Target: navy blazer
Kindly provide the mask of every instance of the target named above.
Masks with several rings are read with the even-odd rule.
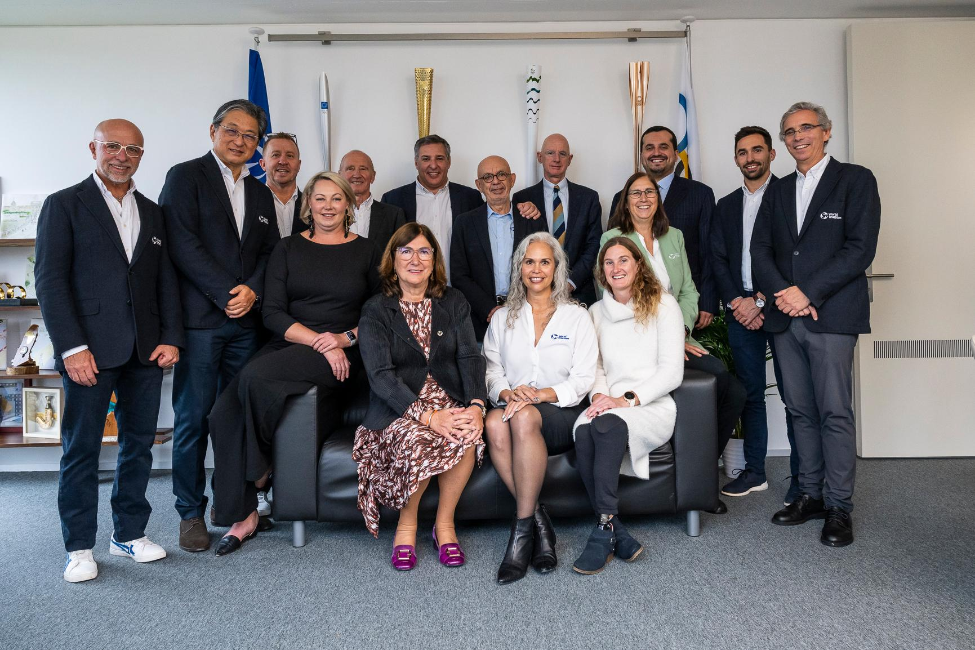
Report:
[[[271,190],[253,176],[245,177],[245,213],[241,236],[238,232],[228,192],[213,153],[209,152],[202,157],[178,164],[169,170],[159,199],[164,215],[170,242],[170,253],[179,278],[185,327],[210,329],[222,326],[229,318],[223,311],[233,296],[228,292],[235,286],[244,284],[254,291],[260,299],[263,294],[264,274],[269,256],[279,238],[274,200]],[[258,300],[249,313],[237,320],[245,327],[258,327],[261,323]]]
[[[741,273],[744,230],[743,209],[744,192],[740,187],[718,201],[713,216],[711,237],[712,269],[720,299],[726,309],[730,309],[729,303],[738,297],[745,297],[747,293],[744,287]],[[773,174],[769,177],[769,187],[779,179]],[[753,276],[752,281],[754,292],[760,291]]]
[[[383,203],[374,199],[370,213],[369,231],[366,238],[375,243],[381,255],[384,251],[390,239],[397,229],[406,223],[403,210],[399,207]],[[296,217],[293,234],[301,232],[308,229],[308,225],[298,221]]]
[[[664,208],[670,225],[682,231],[693,280],[699,293],[699,309],[716,315],[718,307],[718,292],[714,281],[711,267],[710,234],[712,215],[715,204],[714,194],[711,188],[700,182],[675,175],[664,202]],[[622,191],[613,196],[610,228],[619,226],[611,221]]]
[[[448,188],[451,205],[452,216],[455,222],[458,216],[467,212],[485,203],[479,191],[473,188],[452,182],[448,182]],[[416,221],[416,183],[415,181],[384,193],[380,202],[401,208],[404,212],[406,222]]]
[[[432,298],[432,307],[429,360],[414,336],[400,309],[398,296],[375,295],[363,305],[359,323],[359,347],[370,385],[370,404],[361,426],[373,430],[381,430],[405,413],[416,400],[429,374],[449,396],[465,406],[475,399],[482,399],[487,404],[485,373],[486,365],[475,339],[470,317],[470,307],[460,292],[448,286],[442,298]]]
[[[586,304],[595,303],[594,268],[599,250],[599,243],[602,232],[602,214],[597,191],[566,180],[569,198],[564,249],[568,258],[570,267],[569,278],[576,287],[572,297]],[[516,204],[531,201],[545,216],[546,209],[543,182],[538,183],[515,193],[512,201]]]
[[[461,291],[469,303],[476,340],[482,341],[488,325],[488,315],[497,304],[496,297],[498,293],[494,278],[494,262],[488,224],[488,208],[486,204],[455,218],[450,249],[450,269],[452,286]],[[512,203],[514,232],[512,254],[524,237],[532,233],[548,230],[545,218],[531,220],[524,217]],[[505,263],[511,264],[511,255]]]
[[[99,368],[113,368],[127,364],[135,350],[142,364],[156,365],[148,360],[157,345],[184,346],[184,336],[176,277],[170,259],[162,212],[157,205],[137,191],[133,193],[139,210],[140,233],[129,263],[115,221],[96,182],[90,176],[83,182],[53,194],[45,200],[38,221],[35,274],[37,293],[43,317],[54,347],[56,368],[64,371],[62,353],[86,344]]]
[[[804,323],[809,331],[848,334],[870,333],[868,284],[865,272],[875,256],[880,227],[881,208],[877,182],[871,171],[863,167],[830,159],[809,204],[801,232],[797,232],[796,197],[796,172],[792,173],[767,189],[755,224],[750,248],[754,280],[768,297],[763,328],[772,332],[784,332],[792,319],[775,307],[773,294],[794,285],[798,287],[818,310],[818,321],[806,316]]]

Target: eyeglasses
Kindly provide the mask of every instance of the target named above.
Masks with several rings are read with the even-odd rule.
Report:
[[[822,127],[822,125],[816,124],[817,125],[809,124],[803,124],[796,128],[792,128],[785,130],[782,134],[785,139],[792,139],[798,134],[806,134],[814,129]]]
[[[235,140],[239,137],[244,139],[249,144],[256,144],[260,138],[256,135],[249,133],[244,133],[236,129],[219,124],[221,125],[215,125],[224,130],[227,135],[233,140]]]
[[[510,172],[500,171],[496,173],[487,173],[479,177],[479,181],[480,180],[485,183],[492,183],[496,177],[497,181],[503,182],[511,175]]]
[[[93,141],[102,144],[107,153],[114,156],[124,149],[127,156],[131,158],[137,158],[141,156],[145,148],[135,145],[122,145],[121,143],[110,141],[102,141],[94,138]]]
[[[398,256],[402,260],[407,261],[413,258],[414,254],[418,254],[420,261],[428,261],[433,258],[434,251],[430,248],[420,248],[415,250],[409,247],[399,247],[395,249]]]
[[[636,190],[631,190],[627,193],[630,198],[638,199],[642,196],[649,198],[654,197],[658,195],[658,191],[653,188],[648,188],[644,190],[634,189]]]

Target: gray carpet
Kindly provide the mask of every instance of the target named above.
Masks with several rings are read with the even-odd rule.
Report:
[[[726,501],[731,512],[723,517],[703,515],[702,537],[686,537],[683,517],[643,518],[626,521],[648,550],[633,564],[614,561],[601,575],[585,577],[569,569],[593,523],[588,520],[557,520],[561,568],[546,577],[531,573],[523,581],[503,588],[493,582],[507,536],[506,522],[461,526],[460,533],[469,562],[463,569],[442,569],[425,537],[419,549],[420,564],[412,573],[396,573],[387,564],[392,536],[388,524],[376,542],[360,525],[309,524],[307,546],[297,550],[290,545],[290,527],[283,525],[248,542],[241,551],[225,558],[179,551],[169,473],[154,473],[148,494],[156,510],[147,533],[170,552],[166,560],[144,565],[108,555],[110,475],[102,475],[97,581],[71,585],[62,580],[63,549],[56,510],[56,474],[0,474],[0,648],[464,648],[521,650],[547,648],[973,648],[975,642],[975,520],[970,498],[975,491],[975,460],[860,461],[854,518],[857,541],[846,549],[830,549],[819,544],[820,521],[785,529],[768,523],[785,491],[786,458],[769,460],[770,491]]]

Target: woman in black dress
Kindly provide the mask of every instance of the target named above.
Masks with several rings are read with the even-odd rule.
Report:
[[[262,311],[265,325],[273,334],[272,340],[251,360],[219,398],[209,416],[209,426],[214,448],[214,524],[232,526],[216,547],[218,557],[234,551],[258,531],[257,491],[266,488],[271,466],[272,438],[288,397],[303,394],[313,386],[318,386],[319,407],[329,408],[328,401],[338,402],[345,382],[363,368],[356,339],[361,307],[378,290],[380,253],[371,241],[349,232],[353,217],[354,196],[348,182],[334,172],[319,172],[306,184],[301,217],[310,230],[281,239],[268,261]]]

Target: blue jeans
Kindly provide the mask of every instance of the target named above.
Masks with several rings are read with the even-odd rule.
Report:
[[[173,390],[173,406],[175,414],[172,459],[173,492],[176,498],[176,509],[183,520],[204,516],[208,500],[205,495],[206,481],[204,462],[208,444],[207,418],[218,396],[230,383],[260,346],[260,331],[255,328],[244,328],[236,319],[229,319],[222,327],[211,329],[185,329],[186,346],[175,368]]]
[[[773,336],[762,329],[749,330],[736,321],[730,309],[726,314],[729,340],[735,365],[736,374],[745,387],[747,395],[746,403],[742,415],[744,442],[743,448],[747,470],[760,477],[765,478],[765,463],[768,441],[768,431],[765,394],[766,388],[766,348],[771,348],[773,355],[773,367],[779,393],[784,404],[785,398],[778,360],[775,356]],[[786,408],[787,434],[791,449],[790,458],[790,469],[793,477],[799,474],[798,454],[795,443],[792,417]]]

